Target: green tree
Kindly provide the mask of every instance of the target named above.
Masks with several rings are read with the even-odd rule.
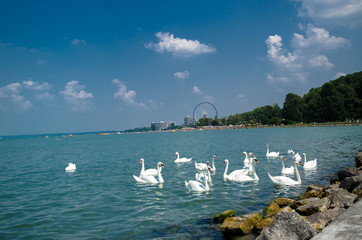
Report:
[[[299,122],[303,120],[303,102],[301,97],[297,95],[292,93],[288,93],[286,96],[284,104],[282,114],[285,119]]]

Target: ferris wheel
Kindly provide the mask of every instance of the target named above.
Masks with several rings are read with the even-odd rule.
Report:
[[[218,113],[216,108],[212,103],[208,102],[201,102],[194,108],[193,115],[193,119],[195,123],[201,118],[213,118],[213,119],[218,117]]]

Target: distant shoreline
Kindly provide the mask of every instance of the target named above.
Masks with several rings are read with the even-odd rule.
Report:
[[[286,128],[309,127],[327,127],[350,126],[362,126],[361,122],[350,122],[346,123],[336,122],[332,122],[330,123],[305,123],[289,125],[265,125],[255,124],[239,125],[217,126],[210,126],[190,127],[179,129],[166,130],[150,131],[143,131],[127,132],[120,130],[98,131],[66,133],[60,133],[38,134],[12,135],[0,136],[0,140],[16,138],[22,137],[27,138],[31,137],[32,138],[36,137],[39,138],[47,138],[54,137],[58,138],[63,137],[70,137],[84,135],[97,135],[102,136],[106,135],[123,134],[147,133],[168,132],[181,132],[202,130],[207,131],[214,130],[218,130],[220,131],[230,129],[237,129],[241,130],[244,129],[267,128]]]

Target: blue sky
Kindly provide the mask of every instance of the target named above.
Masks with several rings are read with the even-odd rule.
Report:
[[[252,110],[257,107],[277,103],[282,107],[286,93],[292,92],[302,96],[311,89],[345,74],[361,71],[362,55],[362,0],[338,0],[252,1],[248,0],[230,1],[15,1],[0,0],[0,135],[32,134],[126,129],[147,126],[156,121],[174,121],[182,125],[184,116],[191,115],[194,107],[200,102],[207,101],[215,104],[221,117]]]

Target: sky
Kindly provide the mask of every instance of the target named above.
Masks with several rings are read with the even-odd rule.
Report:
[[[183,1],[96,1],[92,0],[76,1],[42,1],[0,0],[0,136],[10,135],[122,130],[151,125],[151,122],[172,121],[182,125],[185,115],[192,115],[194,108],[201,102],[211,102],[217,109],[219,118],[250,111],[258,107],[277,103],[282,108],[287,93],[294,93],[302,96],[312,89],[341,76],[362,70],[362,0],[291,0]]]

